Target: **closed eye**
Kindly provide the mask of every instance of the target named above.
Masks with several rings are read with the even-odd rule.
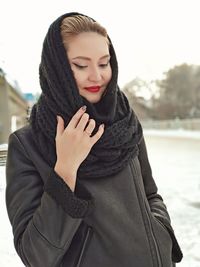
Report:
[[[81,65],[74,63],[72,63],[79,69],[83,69],[89,67],[85,65]]]
[[[109,65],[110,61],[109,62],[105,64],[102,64],[98,65],[102,68],[105,68]]]

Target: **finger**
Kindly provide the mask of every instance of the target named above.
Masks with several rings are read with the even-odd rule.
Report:
[[[85,128],[88,122],[89,118],[89,114],[85,113],[84,113],[81,118],[77,125],[76,129],[80,131],[84,131]]]
[[[57,116],[57,131],[56,136],[58,136],[62,135],[62,134],[64,130],[64,121],[62,117],[61,116]]]
[[[100,139],[104,132],[104,126],[105,128],[104,124],[101,124],[99,127],[99,128],[96,134],[90,138],[91,141],[93,145]]]
[[[70,121],[67,127],[68,128],[72,128],[72,129],[76,128],[77,125],[80,119],[86,110],[86,108],[88,107],[84,106],[80,108],[74,115]]]
[[[87,133],[92,133],[95,128],[96,123],[94,119],[89,119],[88,124],[88,125],[85,130]]]

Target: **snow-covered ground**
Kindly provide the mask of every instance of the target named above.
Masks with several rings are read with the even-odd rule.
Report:
[[[12,230],[10,224],[7,214],[6,208],[5,205],[5,183],[6,185],[5,178],[5,168],[1,166],[0,167],[0,223],[1,221],[0,228],[0,266],[3,267],[22,267],[24,266],[21,262],[14,249],[13,240]]]
[[[144,132],[149,156],[154,178],[159,188],[159,192],[162,196],[168,208],[176,235],[184,254],[184,260],[176,266],[179,267],[200,267],[200,181],[200,132],[172,131],[155,131],[149,130]],[[0,235],[0,267],[23,267],[23,266],[14,249],[12,232],[5,205],[5,168],[0,166],[0,216],[1,220]]]

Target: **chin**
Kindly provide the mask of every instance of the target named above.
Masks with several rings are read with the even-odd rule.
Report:
[[[102,95],[90,96],[87,95],[86,97],[86,95],[82,95],[82,97],[83,97],[89,102],[93,104],[94,104],[100,101],[102,97]]]
[[[86,98],[89,102],[93,104],[98,103],[101,99],[102,98],[95,99],[91,99],[86,97]]]

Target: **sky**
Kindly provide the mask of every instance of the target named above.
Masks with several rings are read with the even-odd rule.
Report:
[[[200,6],[200,0],[117,0],[103,0],[99,1],[91,0],[47,0],[0,0],[1,15],[0,16],[0,66],[7,74],[7,78],[11,81],[16,80],[24,93],[30,92],[35,93],[40,91],[38,70],[39,66],[43,41],[49,26],[57,17],[65,13],[75,11],[91,16],[106,28],[114,46],[117,56],[119,67],[119,75],[118,82],[121,88],[136,77],[147,80],[159,79],[163,78],[163,73],[176,65],[184,63],[200,65],[200,37],[199,32],[200,18],[199,14]]]

